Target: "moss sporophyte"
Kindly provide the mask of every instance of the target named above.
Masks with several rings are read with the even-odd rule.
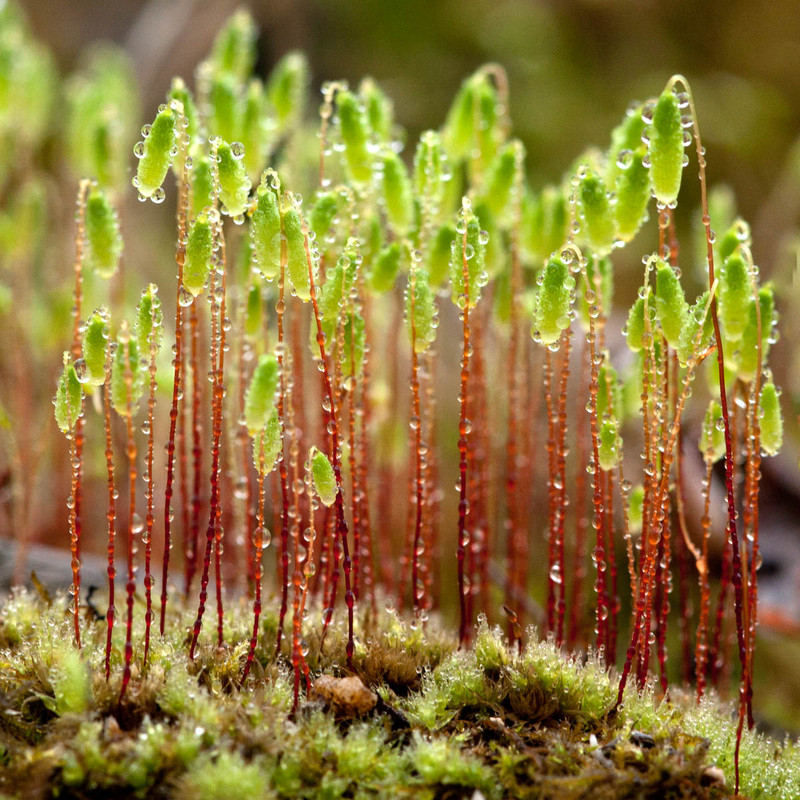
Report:
[[[134,148],[138,199],[174,203],[176,280],[145,286],[135,311],[110,284],[125,253],[121,236],[146,236],[120,220],[128,158],[112,141],[130,122],[123,88],[134,80],[109,53],[74,86],[70,159],[86,176],[78,188],[72,323],[54,403],[56,422],[70,444],[71,646],[58,607],[21,592],[2,611],[4,722],[0,792],[52,784],[63,797],[117,790],[135,796],[219,797],[234,784],[243,797],[394,796],[647,797],[800,797],[797,748],[787,745],[779,760],[752,729],[754,655],[758,617],[760,460],[781,448],[780,394],[767,365],[777,321],[772,284],[761,282],[746,221],[716,214],[689,82],[675,75],[656,98],[632,105],[604,149],[588,148],[558,184],[536,189],[527,182],[524,146],[513,137],[507,79],[501,67],[488,64],[464,81],[440,130],[424,132],[406,154],[391,102],[374,81],[325,83],[319,119],[307,115],[308,67],[300,53],[286,55],[264,83],[253,75],[257,34],[246,12],[236,12],[197,71],[194,90],[178,77]],[[89,504],[107,503],[107,607],[81,593],[81,548]],[[677,239],[692,217],[680,202],[686,164],[698,166],[704,258],[698,266]],[[726,540],[720,577],[711,574],[713,470],[724,461]],[[116,626],[117,535],[125,551],[125,626]],[[707,696],[728,691],[739,686],[733,723]],[[0,11],[20,34],[2,48],[24,47],[30,35],[11,6]],[[640,284],[629,311],[613,306],[614,285]],[[688,502],[687,468],[706,470],[696,502]],[[215,634],[202,635],[213,582]],[[631,278],[632,249],[642,254],[640,276]],[[55,744],[44,754],[34,749],[43,736]],[[88,480],[99,461],[103,484]]]

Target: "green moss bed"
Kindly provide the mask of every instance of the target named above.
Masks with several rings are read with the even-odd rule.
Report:
[[[65,598],[48,599],[20,591],[4,602],[0,616],[0,798],[178,798],[196,800],[275,798],[593,798],[717,798],[732,797],[735,720],[730,709],[711,698],[696,706],[690,692],[671,689],[669,700],[657,700],[652,691],[628,693],[623,707],[613,713],[616,682],[593,657],[567,657],[529,630],[522,653],[510,650],[500,630],[481,622],[472,648],[458,651],[456,639],[432,618],[424,628],[384,611],[358,617],[354,675],[345,668],[343,631],[333,626],[321,650],[318,638],[307,641],[312,691],[291,714],[293,673],[287,656],[275,657],[277,614],[266,613],[254,668],[244,687],[238,684],[251,625],[247,603],[226,611],[226,644],[218,649],[207,632],[194,662],[189,660],[186,642],[193,609],[173,610],[164,639],[154,630],[149,669],[142,675],[135,651],[133,677],[123,702],[119,704],[124,628],[116,625],[110,681],[104,678],[105,621],[86,613],[83,650],[75,650]],[[746,731],[741,755],[742,795],[754,798],[800,798],[800,747]],[[133,632],[141,642],[142,621]]]

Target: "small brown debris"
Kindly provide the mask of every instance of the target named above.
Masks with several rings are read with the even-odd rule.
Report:
[[[378,696],[367,688],[358,676],[352,676],[341,678],[337,678],[327,675],[322,675],[313,684],[311,688],[310,699],[320,701],[338,717],[357,717],[365,715],[374,709],[378,701]]]
[[[726,781],[724,773],[722,769],[716,766],[706,766],[701,773],[701,785],[711,787],[725,788],[726,784]]]

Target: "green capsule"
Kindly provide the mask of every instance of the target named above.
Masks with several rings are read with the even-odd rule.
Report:
[[[288,279],[296,294],[304,302],[311,300],[308,256],[305,249],[305,236],[303,228],[303,221],[299,210],[291,204],[283,212],[283,228],[287,246],[287,261],[286,268]]]
[[[507,270],[507,249],[504,245],[504,232],[500,230],[494,215],[485,201],[481,200],[475,203],[474,211],[479,223],[482,238],[486,241],[484,260],[486,274],[489,278],[493,279]]]
[[[758,339],[758,319],[756,302],[752,297],[749,303],[747,318],[739,347],[739,377],[746,381],[754,380],[758,367],[758,353],[757,349]],[[761,329],[761,355],[762,365],[766,363],[773,335],[773,328],[775,321],[775,309],[773,289],[772,284],[768,284],[760,288],[758,296],[760,307]]]
[[[244,82],[251,73],[257,56],[256,45],[258,32],[250,12],[245,9],[239,9],[229,18],[214,40],[210,60],[215,73],[228,73],[240,82]]]
[[[488,170],[486,178],[484,194],[486,204],[493,215],[503,220],[508,220],[510,216],[510,206],[512,191],[524,158],[524,147],[519,140],[513,140],[505,145],[498,153]]]
[[[368,149],[369,137],[369,127],[365,110],[356,96],[347,90],[340,90],[336,96],[341,137],[343,143],[347,168],[352,180],[358,183],[366,183],[370,181],[372,174],[370,154]]]
[[[168,106],[162,106],[158,112],[146,138],[133,149],[139,160],[136,175],[133,180],[133,184],[141,196],[160,202],[165,194],[161,188],[175,153],[176,141],[176,113]]]
[[[168,99],[177,101],[181,104],[182,112],[186,121],[186,134],[189,136],[190,142],[195,142],[199,135],[199,121],[197,108],[192,94],[181,77],[174,77],[168,95]]]
[[[327,322],[335,322],[338,318],[345,300],[349,297],[355,283],[357,275],[357,252],[351,239],[347,245],[344,252],[337,261],[333,269],[329,270],[326,280],[319,293],[318,307],[321,319]]]
[[[282,440],[280,419],[276,409],[273,409],[265,424],[253,437],[253,460],[255,469],[265,476],[274,469],[282,449]]]
[[[576,190],[579,212],[582,220],[581,237],[595,254],[602,256],[610,252],[614,244],[616,233],[615,220],[608,194],[602,179],[596,171],[584,167],[579,173]]]
[[[309,80],[309,67],[305,55],[296,50],[285,55],[275,66],[266,85],[266,98],[274,110],[280,131],[299,123],[302,119],[306,102]]]
[[[484,77],[477,83],[475,98],[476,128],[475,132],[477,148],[470,163],[470,171],[473,177],[483,174],[495,158],[498,148],[500,139],[498,110],[499,102],[497,91],[488,77]]]
[[[255,265],[264,278],[271,280],[278,274],[280,268],[281,250],[281,221],[279,201],[276,191],[270,186],[262,182],[256,192],[257,202],[252,212],[250,230]]]
[[[372,78],[368,77],[362,80],[359,86],[359,94],[365,107],[370,128],[375,136],[382,142],[387,143],[391,140],[394,121],[394,112],[393,103]]]
[[[622,440],[619,434],[619,423],[614,417],[608,416],[601,420],[599,435],[598,448],[598,457],[599,465],[602,470],[607,471],[614,469],[620,461],[622,445]]]
[[[780,393],[771,379],[762,386],[760,405],[761,417],[760,416],[761,446],[763,453],[770,456],[778,453],[782,446],[783,440],[783,425],[779,401]]]
[[[633,238],[647,218],[647,209],[652,191],[650,172],[643,161],[647,150],[642,146],[630,152],[630,157],[625,157],[626,166],[618,171],[614,184],[616,200],[613,210],[616,227],[616,235],[624,242],[629,242]]]
[[[664,336],[667,342],[671,347],[676,349],[680,347],[683,331],[688,321],[689,307],[682,287],[674,269],[660,258],[656,260],[656,313]]]
[[[211,163],[208,157],[204,156],[199,156],[194,159],[194,165],[192,171],[192,217],[197,217],[211,204],[213,192],[213,172],[211,168]]]
[[[438,313],[434,293],[430,286],[427,273],[424,269],[416,269],[415,274],[413,291],[411,281],[407,287],[405,304],[406,320],[410,338],[413,323],[414,333],[415,349],[417,353],[424,353],[435,340],[438,326]],[[413,298],[413,313],[412,310],[412,296]]]
[[[402,236],[408,229],[411,223],[413,214],[412,189],[407,170],[399,155],[388,149],[382,156],[383,178],[383,197],[388,220],[397,235]]]
[[[270,354],[265,354],[260,357],[255,369],[245,396],[245,421],[249,434],[253,436],[264,427],[272,411],[280,376],[277,358]]]
[[[213,231],[211,223],[207,214],[202,211],[189,227],[183,273],[183,287],[196,297],[204,290],[210,272],[213,248]]]
[[[83,336],[82,353],[86,371],[85,382],[91,386],[101,386],[105,381],[105,365],[109,334],[108,327],[109,314],[107,309],[104,307],[94,312],[87,322]]]
[[[632,488],[629,497],[629,507],[628,526],[631,533],[636,534],[641,532],[643,525],[644,491],[644,487],[640,484]]]
[[[639,104],[630,107],[624,119],[611,133],[611,143],[606,161],[605,178],[606,183],[609,187],[615,186],[621,174],[632,165],[632,156],[642,145],[642,136],[645,126],[642,116],[643,105]]]
[[[374,292],[385,293],[392,289],[399,271],[401,251],[400,244],[396,241],[383,248],[375,260],[374,266],[369,275],[369,286]]]
[[[709,293],[707,291],[700,295],[691,307],[681,334],[679,345],[676,349],[676,353],[681,364],[686,365],[694,351],[694,342],[702,323],[703,329],[700,338],[700,346],[709,341],[713,335],[713,320],[708,308]]]
[[[86,201],[85,223],[86,241],[85,263],[88,268],[93,269],[103,278],[109,278],[116,272],[122,252],[123,247],[117,214],[105,192],[96,185],[90,191]]]
[[[618,373],[606,356],[598,372],[598,390],[596,408],[598,419],[602,420],[607,413],[615,417],[619,416],[623,410],[622,388]]]
[[[245,315],[244,329],[245,335],[251,338],[256,338],[261,330],[263,317],[263,299],[260,285],[251,285],[248,291]]]
[[[719,318],[726,340],[732,343],[737,343],[741,340],[748,315],[748,306],[752,297],[751,279],[748,266],[742,257],[738,255],[732,255],[724,261],[720,274],[720,282],[717,296],[719,311]]]
[[[336,192],[319,192],[309,213],[308,222],[310,230],[314,232],[317,245],[324,251],[326,240],[329,234],[338,210],[338,197]]]
[[[157,353],[160,349],[163,332],[163,314],[161,302],[158,296],[158,287],[151,283],[143,292],[137,308],[137,315],[135,324],[138,352],[148,359],[153,352]]]
[[[223,208],[223,212],[234,218],[242,216],[246,212],[251,184],[246,172],[243,159],[244,149],[241,143],[236,142],[231,145],[222,140],[216,148],[218,163],[219,197]]]
[[[455,226],[446,221],[437,231],[428,251],[427,262],[430,286],[437,288],[444,282],[449,273],[451,256],[455,240],[457,235]]]
[[[442,185],[446,180],[450,180],[450,170],[439,133],[431,130],[422,133],[416,148],[413,165],[413,174],[414,192],[417,197],[426,198],[437,203],[441,202]]]
[[[462,309],[468,305],[471,309],[476,305],[488,280],[488,275],[485,268],[485,258],[487,238],[476,215],[472,212],[465,197],[456,228],[456,235],[452,244],[450,262],[451,296],[454,303]],[[464,278],[465,264],[468,282],[465,286]]]
[[[475,122],[475,89],[476,79],[474,75],[464,81],[458,91],[447,114],[443,131],[443,138],[447,152],[451,158],[458,162],[467,157],[473,145]]]
[[[247,86],[243,103],[239,136],[239,140],[244,148],[244,166],[249,177],[256,180],[263,169],[267,143],[264,110],[263,86],[260,80],[252,79]]]
[[[722,458],[726,453],[724,434],[724,425],[720,403],[715,400],[710,400],[703,423],[699,446],[700,451],[706,463],[714,463]]]
[[[209,118],[207,124],[209,134],[220,138],[228,142],[234,141],[239,137],[242,109],[239,92],[239,85],[229,74],[217,75],[212,81],[209,90]]]
[[[567,236],[568,212],[567,202],[561,187],[547,186],[538,197],[528,193],[523,197],[522,212],[522,241],[529,258],[538,265],[564,244]]]
[[[68,433],[73,430],[82,412],[82,387],[74,366],[69,360],[69,353],[64,353],[64,367],[58,383],[55,401],[55,419],[60,430],[64,433]]]
[[[342,378],[349,378],[354,370],[357,375],[363,363],[366,343],[366,328],[364,318],[357,313],[352,313],[347,316],[344,325],[343,335],[344,349],[341,364]]]
[[[680,187],[684,162],[684,144],[680,110],[677,97],[671,89],[666,89],[659,97],[653,110],[652,123],[648,126],[650,167],[653,194],[658,202],[664,205],[672,205],[676,203]]]
[[[570,272],[569,266],[562,256],[553,254],[547,262],[542,273],[537,295],[534,313],[532,331],[534,338],[545,345],[551,345],[559,341],[562,332],[570,326],[570,314],[575,285],[575,279]]]
[[[315,490],[320,500],[325,506],[329,507],[335,502],[337,494],[337,484],[335,474],[332,466],[327,456],[315,447],[312,447],[309,454],[312,474]]]
[[[638,297],[631,308],[629,312],[624,331],[628,348],[633,352],[639,352],[642,348],[642,343],[644,332],[644,323],[645,303],[643,297]]]
[[[127,416],[129,407],[131,414],[135,414],[143,392],[143,376],[139,359],[140,358],[136,338],[130,336],[126,323],[124,322],[117,339],[117,347],[112,364],[111,377],[111,403],[115,410],[122,416]],[[130,369],[130,382],[126,381],[126,371]]]

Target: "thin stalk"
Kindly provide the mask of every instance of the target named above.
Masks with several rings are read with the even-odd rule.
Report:
[[[115,558],[116,495],[114,476],[114,458],[111,425],[111,374],[113,353],[111,342],[106,347],[105,378],[103,390],[104,400],[103,407],[104,415],[105,449],[108,495],[107,520],[108,541],[107,548],[108,564],[107,568],[109,601],[106,617],[107,623],[107,632],[105,658],[105,673],[106,681],[110,680],[110,661],[113,629],[116,614],[115,601],[115,579],[116,575]]]

